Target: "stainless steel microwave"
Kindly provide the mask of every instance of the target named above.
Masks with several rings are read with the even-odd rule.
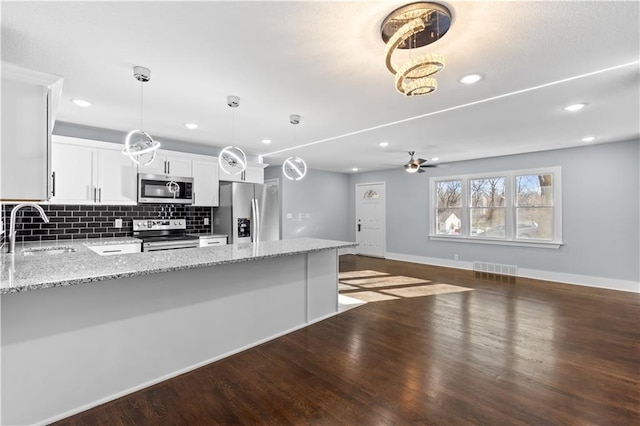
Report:
[[[138,203],[173,204],[192,204],[194,195],[193,188],[193,178],[151,174],[138,174]]]

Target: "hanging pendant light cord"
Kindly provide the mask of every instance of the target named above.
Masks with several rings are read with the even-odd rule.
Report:
[[[141,92],[140,99],[140,130],[143,131],[143,83],[144,82],[140,81],[140,94]]]
[[[235,108],[232,107],[232,111],[231,134],[231,145],[235,146],[235,131],[234,133],[235,125]]]

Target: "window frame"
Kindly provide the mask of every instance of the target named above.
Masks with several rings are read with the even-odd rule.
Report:
[[[457,241],[469,243],[548,248],[558,248],[563,245],[562,234],[562,171],[560,166],[550,167],[488,172],[459,175],[435,176],[429,178],[429,211],[427,215],[429,234],[429,239],[436,241]],[[517,237],[517,198],[516,177],[526,175],[541,175],[544,174],[552,174],[553,198],[552,208],[553,228],[552,239],[546,240]],[[505,237],[488,237],[480,235],[471,235],[470,209],[472,208],[470,189],[470,181],[476,179],[505,177]],[[461,224],[460,235],[452,234],[437,234],[437,197],[436,186],[438,182],[448,181],[457,180],[462,181],[461,218]]]

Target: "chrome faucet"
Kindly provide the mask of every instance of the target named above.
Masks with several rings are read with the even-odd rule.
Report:
[[[30,206],[35,208],[39,213],[41,217],[45,223],[49,223],[49,219],[44,211],[41,206],[37,204],[28,202],[29,203],[21,203],[17,205],[12,209],[10,217],[9,243],[9,247],[7,253],[14,253],[15,249],[16,230],[15,229],[16,215],[18,210],[24,207]]]

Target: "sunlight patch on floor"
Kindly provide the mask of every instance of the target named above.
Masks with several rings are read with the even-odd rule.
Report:
[[[342,294],[338,294],[338,305],[339,307],[338,312],[340,313],[353,308],[366,304],[367,302],[360,300]]]
[[[387,273],[369,270],[355,271],[343,272],[339,274],[339,297],[346,297],[364,302],[374,302],[404,298],[412,298],[471,291],[474,289],[443,283],[434,283],[430,280],[404,276],[397,276]]]
[[[354,279],[342,280],[342,282],[354,286],[359,286],[365,288],[387,287],[392,286],[401,286],[409,284],[425,284],[431,281],[403,276],[387,276],[385,277],[381,277],[361,279]]]
[[[375,302],[389,300],[399,299],[399,297],[388,294],[383,294],[382,292],[370,291],[361,291],[357,292],[348,293],[350,298],[351,297],[364,301],[369,302]]]
[[[383,272],[368,270],[361,270],[357,271],[348,271],[339,273],[339,280],[364,277],[387,276],[391,274]]]
[[[406,298],[417,297],[456,292],[472,291],[474,289],[445,284],[433,284],[429,285],[383,290],[383,293]]]

